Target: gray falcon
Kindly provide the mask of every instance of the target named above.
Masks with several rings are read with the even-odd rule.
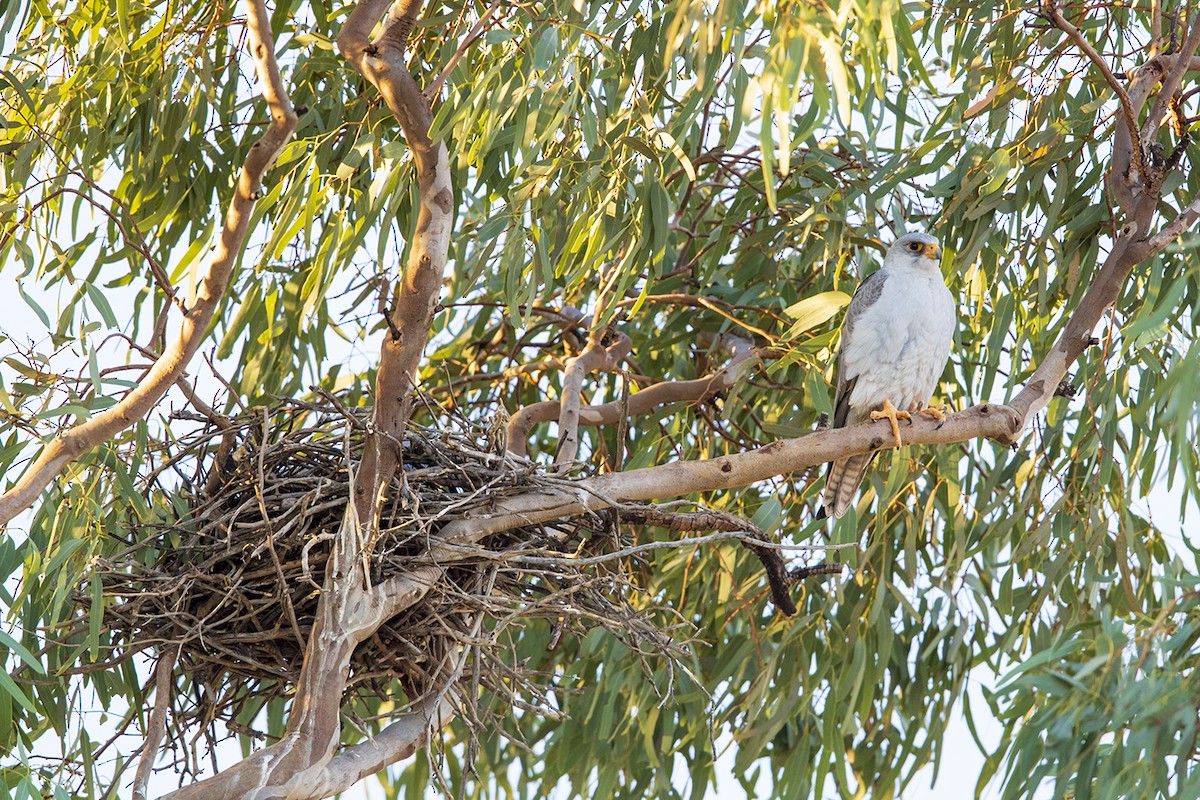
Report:
[[[882,268],[863,281],[850,302],[842,326],[837,362],[837,390],[833,427],[844,427],[870,420],[887,419],[898,446],[901,442],[897,419],[908,419],[911,413],[927,413],[941,420],[941,408],[925,408],[948,359],[956,323],[955,301],[946,286],[939,266],[940,250],[936,239],[928,234],[916,233],[899,237],[888,250]],[[846,512],[875,454],[869,453],[831,462],[818,516],[840,517]]]

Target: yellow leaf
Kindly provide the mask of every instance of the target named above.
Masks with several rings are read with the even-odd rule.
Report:
[[[830,291],[817,294],[802,300],[785,309],[785,313],[797,321],[788,332],[788,336],[794,336],[813,328],[829,320],[850,302],[851,296],[842,291]]]
[[[851,106],[849,85],[844,54],[839,41],[835,37],[821,39],[819,44],[824,60],[828,75],[834,90],[839,115],[844,123],[849,123]]]

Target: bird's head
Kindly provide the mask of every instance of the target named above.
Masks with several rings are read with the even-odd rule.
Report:
[[[941,254],[939,244],[933,236],[923,233],[911,233],[901,237],[894,242],[888,250],[885,259],[885,265],[893,267],[901,267],[906,266],[938,269]]]

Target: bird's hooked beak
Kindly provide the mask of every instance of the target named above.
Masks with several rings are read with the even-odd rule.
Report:
[[[923,255],[928,258],[935,261],[940,260],[940,246],[936,243],[929,243],[924,246],[923,251]]]

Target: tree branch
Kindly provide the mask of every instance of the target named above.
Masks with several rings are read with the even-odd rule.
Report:
[[[172,645],[161,651],[155,670],[155,695],[154,704],[147,727],[142,753],[135,775],[132,792],[133,800],[145,800],[147,796],[147,787],[166,728],[167,713],[170,707],[173,671],[179,652],[179,645]]]
[[[207,269],[197,289],[195,303],[184,313],[180,333],[154,364],[146,377],[117,403],[83,423],[65,431],[46,444],[37,459],[0,498],[0,527],[33,503],[48,484],[56,478],[67,464],[147,415],[164,394],[179,379],[202,342],[227,287],[230,275],[246,240],[254,204],[262,195],[261,181],[294,130],[297,118],[280,77],[268,16],[262,0],[248,1],[247,23],[250,52],[272,119],[264,135],[251,146],[241,171],[222,231]]]
[[[1172,62],[1153,105],[1142,127],[1141,137],[1144,147],[1149,144],[1157,133],[1163,122],[1172,99],[1178,91],[1185,73],[1192,67],[1191,61],[1200,45],[1200,14],[1197,14],[1178,53],[1173,54]]]
[[[617,370],[622,360],[630,353],[631,343],[629,337],[623,334],[617,334],[605,345],[608,328],[594,330],[583,352],[569,360],[563,378],[562,393],[557,416],[560,427],[559,444],[554,463],[560,468],[569,467],[575,460],[578,450],[578,432],[582,389],[586,375],[595,372]]]
[[[1143,176],[1147,174],[1144,150],[1139,135],[1139,126],[1137,121],[1140,105],[1136,106],[1126,89],[1116,77],[1103,58],[1077,28],[1064,17],[1058,7],[1058,0],[1047,0],[1043,5],[1044,12],[1054,26],[1063,31],[1098,70],[1119,99],[1125,129],[1132,145],[1131,152],[1139,174]]]
[[[718,299],[704,296],[677,292],[622,300],[617,303],[617,307],[625,307],[647,303],[662,303],[679,306],[702,308],[713,312],[744,329],[761,337],[768,342],[775,342],[779,337],[746,322],[731,312],[735,309],[753,310],[761,313],[761,309],[754,309],[744,306],[737,306]]]
[[[1157,233],[1146,240],[1146,246],[1156,251],[1164,248],[1184,233],[1191,229],[1200,216],[1200,196],[1197,196],[1178,216]]]
[[[686,381],[664,381],[648,387],[630,396],[628,403],[616,399],[604,404],[579,407],[579,424],[589,426],[612,425],[622,418],[643,415],[662,405],[681,402],[694,403],[702,402],[732,387],[758,359],[761,353],[747,340],[732,336],[726,336],[721,339],[732,354],[731,360],[719,370],[705,377]],[[511,417],[508,427],[508,445],[511,453],[523,457],[527,455],[528,437],[534,425],[559,420],[560,402],[547,401],[522,408]]]
[[[299,798],[323,797],[347,787],[346,780],[361,778],[368,767],[375,771],[392,761],[365,758],[365,750],[348,749],[331,772],[341,740],[341,704],[354,649],[386,620],[424,595],[442,574],[441,567],[420,569],[372,588],[365,557],[377,526],[377,507],[399,464],[399,448],[412,408],[412,388],[429,334],[448,253],[453,200],[446,146],[429,138],[432,110],[405,66],[405,45],[421,9],[421,0],[400,0],[389,12],[382,30],[374,40],[366,39],[388,7],[382,0],[363,0],[354,10],[337,39],[340,50],[354,68],[376,87],[399,123],[412,154],[420,200],[407,263],[383,343],[375,389],[375,403],[361,462],[352,472],[353,491],[334,541],[284,736],[212,778],[174,793],[172,798],[261,796]],[[433,706],[415,710],[381,739],[387,746],[378,752],[393,760],[413,751],[426,739],[431,717],[448,718],[451,710],[439,700]]]
[[[685,461],[583,478],[557,489],[510,495],[491,504],[488,511],[448,523],[439,534],[453,544],[472,544],[485,536],[508,529],[606,509],[625,502],[645,501],[738,487],[852,455],[882,450],[897,446],[886,424],[870,422],[859,425],[816,432],[799,438],[777,441],[757,449],[706,460]],[[904,444],[948,444],[983,437],[1009,442],[1021,429],[1025,420],[1009,406],[984,404],[947,417],[940,429],[935,421],[920,418],[901,428]],[[452,552],[437,551],[430,557],[439,561],[453,557]]]
[[[1152,178],[1148,173],[1131,170],[1131,160],[1135,147],[1141,150],[1143,142],[1148,143],[1161,126],[1168,105],[1178,86],[1183,74],[1190,70],[1200,70],[1200,58],[1195,57],[1195,51],[1200,45],[1192,36],[1200,27],[1200,20],[1190,33],[1187,45],[1194,48],[1185,54],[1166,54],[1156,56],[1134,70],[1129,71],[1130,85],[1128,93],[1136,118],[1160,81],[1166,80],[1154,107],[1139,131],[1130,132],[1127,126],[1118,126],[1114,134],[1112,159],[1108,175],[1109,188],[1118,206],[1127,213],[1132,213],[1134,200],[1143,192]],[[1165,89],[1173,85],[1174,89],[1168,94]]]
[[[360,74],[374,85],[398,121],[412,154],[420,198],[415,230],[410,242],[410,254],[390,319],[397,333],[384,338],[375,390],[374,434],[368,438],[354,491],[361,521],[371,521],[376,503],[399,462],[399,444],[412,409],[412,389],[430,332],[448,255],[453,199],[447,150],[443,142],[428,138],[432,115],[431,107],[404,64],[407,39],[421,9],[421,0],[401,0],[393,8],[380,34],[373,41],[367,38],[388,5],[382,0],[365,0],[356,7],[336,40],[341,53]]]
[[[452,701],[447,691],[439,692],[419,703],[408,713],[388,725],[385,729],[368,740],[341,750],[327,764],[313,789],[312,797],[329,797],[349,789],[360,780],[376,773],[388,766],[411,756],[426,743],[431,732],[448,724],[454,718]]]
[[[425,96],[430,100],[438,96],[442,86],[466,52],[484,33],[484,29],[494,13],[502,5],[503,0],[492,0],[488,7],[471,28],[445,66],[424,91]]]

